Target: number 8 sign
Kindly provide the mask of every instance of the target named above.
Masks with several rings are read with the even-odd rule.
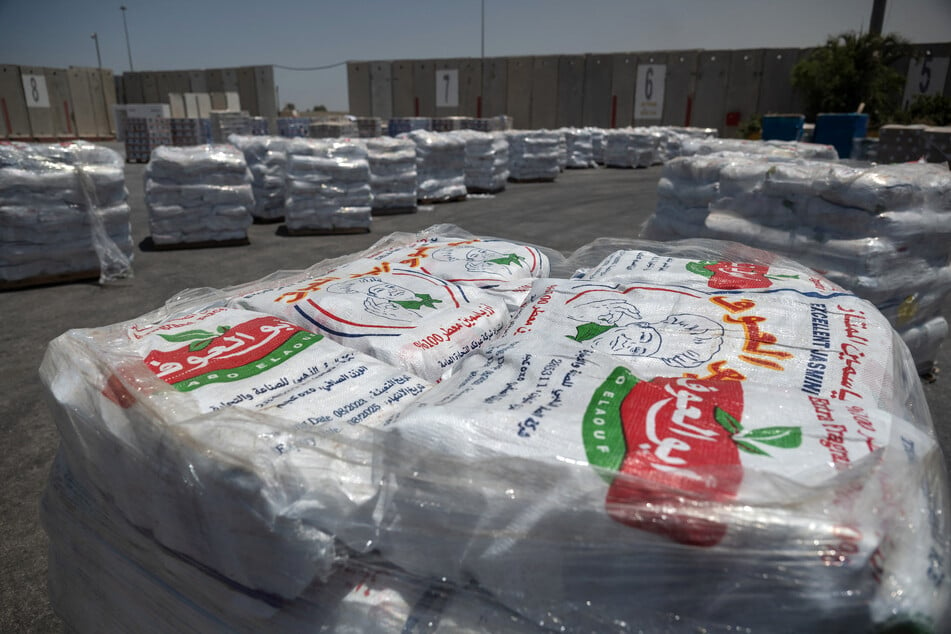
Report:
[[[441,108],[454,108],[459,106],[459,94],[458,69],[445,69],[436,71],[436,107]]]
[[[22,74],[21,77],[24,89],[24,97],[28,108],[50,108],[48,93],[45,78],[41,75]]]

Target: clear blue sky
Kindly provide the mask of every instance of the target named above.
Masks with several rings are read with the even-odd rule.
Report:
[[[272,64],[309,67],[353,60],[417,59],[479,56],[481,0],[358,0],[327,2],[316,0],[118,0],[0,0],[0,63],[57,67],[97,65],[93,32],[98,33],[103,66],[120,73],[129,69],[120,5],[124,1],[135,70],[174,70]],[[873,0],[625,0],[485,0],[485,56],[565,54],[707,48],[801,47],[822,44],[828,35],[848,30],[867,30]],[[888,0],[884,31],[898,32],[914,42],[951,42],[951,0]],[[346,67],[310,72],[275,71],[281,101],[308,107],[321,103],[333,110],[347,109]]]

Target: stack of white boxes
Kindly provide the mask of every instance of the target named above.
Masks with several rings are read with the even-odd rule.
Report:
[[[548,130],[528,131],[517,130],[504,133],[509,143],[509,161],[510,181],[538,181],[545,182],[554,181],[560,172],[560,141],[564,138],[561,134]]]
[[[373,213],[380,215],[396,213],[411,213],[417,211],[417,186],[416,145],[410,138],[379,136],[366,139]]]

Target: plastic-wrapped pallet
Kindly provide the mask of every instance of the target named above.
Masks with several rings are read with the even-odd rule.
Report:
[[[658,150],[660,142],[660,135],[651,132],[649,128],[639,127],[607,130],[604,135],[604,162],[607,167],[618,167],[622,168],[649,167],[658,160]]]
[[[357,127],[359,138],[365,138],[378,137],[383,134],[383,127],[382,120],[378,117],[355,117],[354,121]]]
[[[685,142],[691,139],[698,140],[717,138],[717,129],[668,126],[649,128],[657,131],[661,137],[658,150],[660,162],[665,162],[675,157],[682,156],[686,153],[684,147]]]
[[[209,119],[189,118],[172,118],[169,119],[172,142],[171,144],[177,146],[188,146],[208,144],[212,142],[212,138],[211,123]]]
[[[192,243],[234,243],[246,241],[255,203],[252,187],[252,176],[242,151],[226,143],[190,147],[160,147],[155,149],[145,173],[145,200],[148,211],[151,237],[155,244],[161,246],[186,245]]]
[[[877,148],[877,160],[881,163],[894,163],[916,161],[927,155],[926,140],[925,135],[927,127],[923,125],[884,125],[879,128],[879,142]]]
[[[278,135],[289,138],[309,137],[310,133],[311,119],[300,117],[281,117],[277,119]]]
[[[515,130],[504,133],[509,143],[509,164],[510,180],[517,182],[522,181],[554,181],[560,172],[559,161],[559,139],[563,139],[562,135],[554,131],[548,130],[525,131],[521,130]]]
[[[238,112],[212,111],[210,114],[210,121],[212,140],[215,143],[226,143],[229,136],[233,134],[242,135],[252,135],[252,119],[246,111]]]
[[[152,151],[156,148],[163,145],[172,145],[172,136],[169,118],[164,117],[151,117],[147,118],[127,118],[125,124],[125,157],[127,162],[142,163],[148,162]]]
[[[564,128],[561,132],[565,135],[567,156],[566,163],[566,167],[571,168],[589,168],[595,166],[593,140],[593,134],[590,128]]]
[[[270,134],[269,129],[270,127],[268,119],[264,117],[251,117],[250,119],[251,135],[262,136],[266,136]]]
[[[417,176],[417,200],[423,203],[442,202],[463,200],[467,194],[465,179],[466,163],[466,142],[453,134],[433,132],[425,130],[416,130],[405,135],[416,144]]]
[[[434,228],[425,236],[391,236],[366,252],[230,289],[190,293],[152,313],[118,325],[69,331],[51,342],[40,370],[62,439],[41,512],[50,537],[50,583],[53,606],[76,632],[217,630],[362,632],[385,631],[523,632],[949,631],[951,591],[943,571],[951,553],[947,472],[908,349],[874,306],[792,261],[734,243],[703,241],[670,244],[600,239],[565,261],[520,268],[543,250]],[[401,272],[404,283],[438,265],[443,286],[480,251],[511,252],[508,283],[487,290],[461,281],[446,297],[418,291],[410,306],[380,279],[377,297],[328,289]],[[318,307],[350,297],[355,312],[374,310],[376,328],[390,315],[417,313],[404,327],[419,331],[407,351],[424,364],[458,346],[440,383],[419,376],[381,331],[367,348],[363,338],[333,334]],[[511,311],[496,302],[506,292],[522,295]],[[339,326],[368,328],[371,321],[349,318]],[[268,308],[268,314],[234,306],[250,301]],[[446,248],[460,251],[449,259],[435,257]]]
[[[131,263],[134,251],[122,156],[110,149],[80,141],[60,144],[0,144],[0,284],[23,284],[31,280],[52,281],[74,277],[98,277],[102,283],[132,276]]]
[[[290,232],[314,232],[369,231],[371,220],[371,198],[370,175],[366,148],[362,144],[330,139],[295,139],[287,143],[288,157],[286,187],[285,222]]]
[[[797,158],[819,160],[838,161],[838,154],[833,146],[802,142],[782,141],[766,141],[739,139],[701,138],[686,138],[682,142],[682,156],[703,155],[724,152],[736,152],[748,154],[790,159]]]
[[[508,165],[509,161],[508,150],[508,142],[503,134],[499,133],[480,132],[473,130],[461,130],[453,133],[465,142],[465,182],[468,193],[497,193],[504,190],[509,176]]]
[[[951,126],[945,126],[943,127],[928,127],[925,131],[925,146],[927,153],[926,159],[930,162],[940,163],[945,162],[951,162]]]
[[[359,136],[358,128],[356,123],[352,121],[316,121],[309,124],[309,137],[314,138],[353,138]]]
[[[704,237],[734,240],[791,256],[876,305],[908,342],[922,371],[929,371],[946,326],[941,315],[942,304],[951,292],[951,173],[943,166],[916,163],[858,167],[830,162],[768,159],[729,153],[676,159],[666,165],[658,187],[658,206],[641,235],[653,239]]]
[[[452,116],[448,117],[441,117],[433,118],[432,123],[432,130],[438,132],[445,132],[462,130],[467,128],[471,119],[470,117],[457,116]]]
[[[604,129],[595,127],[588,127],[587,130],[591,133],[592,153],[592,158],[596,165],[601,165],[604,163],[604,136],[606,131]]]
[[[433,122],[432,118],[424,117],[407,117],[405,118],[393,118],[388,120],[387,130],[389,135],[394,137],[403,133],[408,133],[417,130],[433,130]]]
[[[371,195],[371,206],[374,213],[411,213],[417,210],[417,184],[416,145],[411,139],[379,136],[366,139]]]
[[[258,221],[269,222],[282,220],[284,216],[285,190],[285,182],[287,159],[287,140],[283,137],[259,135],[253,136],[231,135],[227,141],[243,152],[248,167],[252,176],[252,189],[254,196],[253,218]]]

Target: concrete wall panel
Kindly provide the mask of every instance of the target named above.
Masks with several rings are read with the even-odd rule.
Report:
[[[532,77],[531,118],[530,122],[526,127],[537,129],[547,128],[552,129],[557,127],[559,60],[559,56],[538,56],[533,58]]]
[[[435,66],[436,62],[433,60],[417,60],[413,66],[413,78],[415,99],[418,100],[418,116],[427,117],[432,117],[436,116],[435,96]]]
[[[774,114],[797,113],[801,111],[800,98],[791,86],[791,72],[799,58],[800,49],[771,49],[764,51],[763,68],[759,89],[758,108],[758,114]]]
[[[369,62],[347,62],[348,112],[355,116],[370,116],[371,112],[369,68]]]
[[[112,70],[108,69],[99,69],[98,71],[100,76],[105,107],[106,111],[107,131],[107,136],[112,137],[116,136],[116,125],[113,105],[114,106],[118,101],[115,88],[116,84]]]
[[[208,92],[208,82],[205,70],[191,70],[186,72],[188,76],[188,90],[183,92]]]
[[[724,137],[736,137],[739,124],[745,123],[753,116],[760,112],[758,103],[765,54],[764,50],[754,50],[747,49],[733,51],[731,57],[728,86],[724,108],[727,116],[724,122]]]
[[[254,67],[243,67],[236,69],[238,81],[238,91],[241,109],[248,112],[252,116],[259,116]],[[309,108],[310,104],[296,104],[299,110]]]
[[[0,70],[0,138],[19,139],[27,139],[31,137],[30,119],[23,92],[19,67],[11,65],[1,65]]]
[[[161,96],[159,90],[157,73],[151,72],[140,73],[142,80],[142,91],[143,103],[164,103],[165,101]]]
[[[476,117],[480,108],[479,104],[482,94],[482,82],[481,65],[479,59],[462,59],[458,60],[459,77],[459,103],[458,114],[462,116]]]
[[[704,51],[699,55],[696,86],[692,117],[692,125],[715,128],[723,135],[725,130],[724,121],[726,111],[725,106],[731,60],[731,52],[726,50]]]
[[[63,139],[75,137],[75,131],[70,114],[72,110],[68,79],[68,70],[53,68],[45,68],[45,73],[51,106],[51,115],[53,126],[53,132],[56,137]],[[111,77],[111,71],[103,70],[103,74],[109,72]]]
[[[95,136],[98,138],[108,138],[114,135],[114,131],[110,126],[109,108],[107,106],[105,95],[105,88],[103,84],[101,71],[97,68],[84,68],[82,70],[86,76],[86,82],[89,87],[90,97],[92,105],[96,131]]]
[[[558,61],[557,104],[556,127],[583,126],[583,113],[585,93],[585,56],[559,56]]]
[[[98,136],[98,131],[96,121],[95,105],[91,92],[87,73],[81,68],[70,68],[67,72],[72,108],[71,115],[76,135],[81,138],[94,138]]]
[[[394,117],[413,117],[415,110],[415,99],[413,73],[413,60],[398,60],[391,63],[392,91],[392,108]]]
[[[686,124],[688,120],[688,114],[692,118],[694,94],[697,76],[698,51],[676,51],[667,53],[666,60],[666,79],[664,111],[662,120],[662,124],[681,126]]]
[[[506,97],[506,114],[513,118],[513,124],[515,128],[526,129],[531,127],[532,103],[532,84],[534,61],[533,57],[513,57],[506,59],[507,92]]]
[[[123,90],[125,98],[125,103],[130,104],[134,104],[145,103],[144,99],[143,78],[141,73],[127,72],[122,75]]]
[[[454,107],[444,107],[436,106],[434,101],[435,111],[434,117],[461,116],[463,113],[463,92],[462,88],[463,68],[463,60],[459,59],[440,59],[434,61],[434,72],[431,79],[433,86],[434,100],[436,95],[437,85],[436,76],[438,71],[443,70],[457,70],[459,79],[458,92],[458,106]]]
[[[482,116],[489,117],[507,114],[508,74],[508,60],[504,58],[485,58],[483,65]]]
[[[611,119],[611,106],[613,67],[613,55],[586,55],[585,60],[583,117],[582,124],[586,126],[595,126],[605,128],[610,127]]]
[[[255,89],[257,100],[257,116],[273,119],[277,116],[279,108],[277,101],[276,87],[273,66],[257,66],[253,68],[255,84]]]
[[[370,81],[371,115],[385,119],[392,117],[393,108],[392,101],[392,65],[390,61],[375,61],[370,64]]]
[[[55,137],[52,111],[55,102],[50,94],[49,96],[49,107],[27,107],[27,111],[31,131],[34,138],[41,139],[51,139]],[[43,77],[47,88],[47,94],[49,94],[49,82],[46,79],[45,74],[46,69],[41,67],[34,67],[20,66],[20,73],[21,80],[24,75],[33,75]]]
[[[635,91],[637,60],[637,55],[633,53],[620,53],[612,56],[612,72],[611,91],[613,120],[609,121],[609,126],[623,127],[633,124],[633,104]]]

